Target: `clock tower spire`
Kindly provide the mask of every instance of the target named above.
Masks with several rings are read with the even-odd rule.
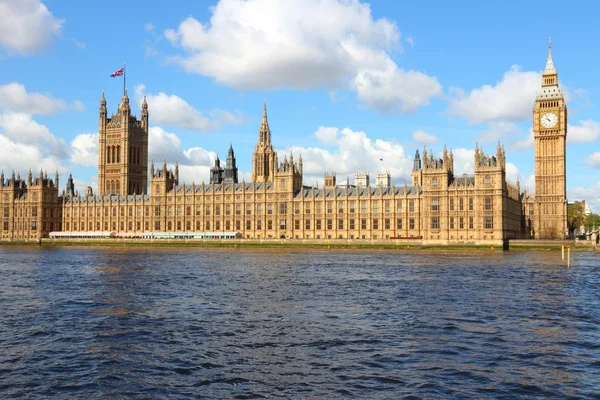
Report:
[[[563,95],[558,85],[558,75],[552,59],[552,43],[549,39],[548,55],[547,62],[542,74],[542,81],[541,90],[536,99],[533,111],[534,152],[535,164],[535,212],[534,227],[535,237],[539,239],[563,239],[567,233],[566,161],[567,109]]]

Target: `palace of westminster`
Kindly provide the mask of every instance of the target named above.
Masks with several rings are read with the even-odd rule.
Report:
[[[335,174],[325,174],[323,188],[303,185],[303,158],[290,155],[280,161],[273,146],[265,106],[252,161],[252,178],[250,182],[239,182],[234,152],[231,146],[223,169],[218,158],[210,172],[210,183],[180,183],[178,167],[169,170],[166,163],[148,168],[148,143],[149,109],[144,97],[140,119],[132,115],[126,91],[116,114],[108,116],[104,94],[100,102],[99,119],[98,193],[94,195],[90,187],[85,194],[75,193],[72,177],[68,179],[65,190],[60,191],[58,173],[53,179],[41,171],[36,178],[30,172],[25,180],[14,173],[9,177],[0,174],[0,240],[38,240],[49,236],[49,232],[116,232],[121,236],[135,237],[147,232],[236,232],[244,238],[353,239],[404,239],[421,240],[425,243],[498,243],[517,238],[564,238],[567,232],[566,158],[567,109],[559,86],[550,48],[539,91],[533,107],[535,174],[535,195],[521,192],[519,182],[514,185],[506,181],[506,160],[504,148],[498,144],[495,154],[486,154],[476,145],[474,157],[474,175],[455,176],[453,153],[445,148],[441,158],[435,158],[431,150],[416,151],[413,163],[411,185],[392,185],[389,173],[377,173],[376,182],[371,184],[368,173],[356,173],[354,185],[337,183]]]

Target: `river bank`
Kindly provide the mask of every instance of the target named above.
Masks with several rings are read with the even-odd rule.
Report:
[[[569,241],[510,240],[506,246],[496,243],[480,243],[472,242],[441,244],[437,243],[424,243],[420,240],[372,240],[342,239],[320,240],[298,239],[192,239],[121,239],[112,238],[108,239],[47,239],[27,241],[0,241],[0,246],[80,247],[178,247],[201,248],[251,248],[331,250],[388,250],[411,251],[479,251],[483,252],[508,250],[513,251],[560,251],[569,248],[573,251],[595,251],[592,242],[576,241]]]

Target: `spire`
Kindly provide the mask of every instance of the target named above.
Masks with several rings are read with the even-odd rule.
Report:
[[[126,111],[129,113],[130,113],[130,109],[129,98],[127,93],[127,89],[125,89],[124,93],[120,107],[119,106],[120,111]]]
[[[548,49],[548,55],[547,62],[545,68],[543,72],[543,76],[554,75],[558,74],[553,63],[552,56],[552,42],[551,38],[549,38]]]
[[[267,115],[266,100],[264,102],[262,120],[259,135],[259,143],[271,144],[270,143],[270,128],[269,128]]]
[[[105,117],[106,115],[106,101],[104,91],[102,93],[102,99],[101,97],[99,112],[101,117]]]
[[[421,170],[421,161],[420,156],[418,148],[415,153],[415,156],[413,162],[413,171],[417,171]]]

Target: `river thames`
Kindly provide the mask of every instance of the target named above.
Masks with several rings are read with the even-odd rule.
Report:
[[[560,259],[560,252],[512,252],[458,253],[242,250],[54,248],[0,248],[0,398],[234,398],[241,399],[264,398],[545,398],[600,398],[600,256],[589,253],[573,253],[570,270]]]

